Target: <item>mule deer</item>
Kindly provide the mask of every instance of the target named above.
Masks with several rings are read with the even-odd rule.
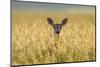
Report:
[[[59,24],[54,24],[53,20],[52,19],[48,17],[47,20],[49,24],[53,26],[54,32],[55,36],[54,34],[55,40],[55,45],[57,49],[57,44],[59,40],[59,35],[61,31],[62,27],[62,26],[66,24],[68,19],[67,18],[63,19],[61,23]]]
[[[59,35],[60,31],[61,33],[62,26],[66,24],[68,19],[66,18],[62,20],[61,24],[54,24],[52,19],[51,18],[47,18],[48,23],[53,26],[55,34]]]

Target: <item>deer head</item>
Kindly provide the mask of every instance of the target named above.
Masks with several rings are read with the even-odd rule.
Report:
[[[59,34],[61,31],[62,26],[66,24],[68,19],[66,18],[62,20],[61,24],[54,24],[52,19],[51,18],[47,18],[48,23],[53,26],[54,32],[59,35]]]

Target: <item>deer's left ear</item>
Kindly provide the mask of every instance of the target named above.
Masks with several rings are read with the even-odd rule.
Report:
[[[53,20],[52,19],[48,17],[47,20],[49,24],[53,25]]]
[[[65,25],[67,23],[68,19],[69,18],[66,18],[62,20],[62,25]]]

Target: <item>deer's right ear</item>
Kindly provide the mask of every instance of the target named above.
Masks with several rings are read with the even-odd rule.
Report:
[[[62,25],[65,25],[67,23],[68,19],[69,18],[66,18],[62,20]]]
[[[47,18],[47,20],[49,24],[53,25],[53,20],[51,18]]]

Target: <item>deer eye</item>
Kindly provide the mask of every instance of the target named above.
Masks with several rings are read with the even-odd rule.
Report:
[[[53,25],[53,28],[56,28],[56,25]]]

